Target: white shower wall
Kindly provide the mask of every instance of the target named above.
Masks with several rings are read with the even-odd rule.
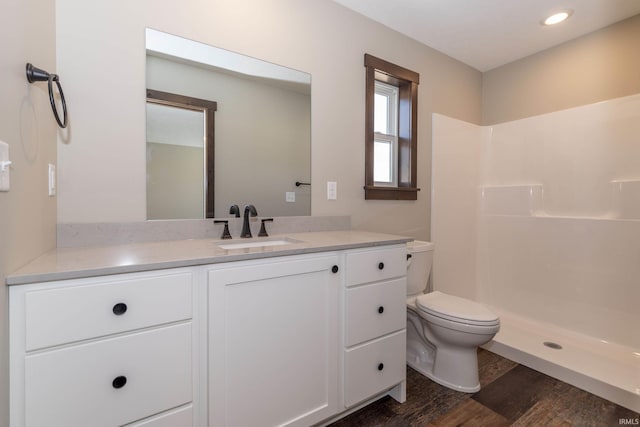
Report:
[[[436,245],[433,282],[435,289],[481,301],[497,308],[605,340],[639,349],[640,299],[640,95],[626,97],[488,127],[481,127],[438,115],[433,116],[432,239]]]
[[[432,276],[434,289],[472,299],[477,299],[477,275],[476,262],[477,254],[478,187],[482,154],[486,149],[490,129],[442,116],[434,113],[432,128],[432,167],[431,240],[436,243]]]

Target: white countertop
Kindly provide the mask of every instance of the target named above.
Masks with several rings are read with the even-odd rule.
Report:
[[[196,239],[74,248],[59,248],[46,253],[13,273],[6,278],[7,285],[16,285],[57,280],[83,278],[96,276],[219,263],[273,257],[405,243],[414,239],[408,237],[360,231],[323,231],[274,235],[264,238],[222,240],[214,239]],[[282,245],[226,250],[219,247],[220,244],[241,243],[264,240],[278,240],[290,239],[298,242]]]

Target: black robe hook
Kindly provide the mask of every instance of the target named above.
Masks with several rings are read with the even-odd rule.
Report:
[[[33,83],[39,81],[48,81],[48,89],[50,102],[56,121],[61,128],[66,128],[67,124],[67,109],[63,91],[59,80],[59,76],[55,74],[51,74],[43,70],[33,66],[31,63],[26,63],[26,75],[29,83]],[[61,100],[63,111],[63,121],[61,121],[55,104],[53,88],[53,82],[56,83]]]

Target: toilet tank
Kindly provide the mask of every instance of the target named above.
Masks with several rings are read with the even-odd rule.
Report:
[[[407,250],[409,256],[407,262],[407,295],[410,296],[423,293],[426,289],[433,261],[433,257],[434,243],[423,241],[413,241],[407,243]]]

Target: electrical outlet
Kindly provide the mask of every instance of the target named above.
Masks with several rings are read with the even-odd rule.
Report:
[[[288,202],[295,202],[295,192],[286,192],[285,201]]]

